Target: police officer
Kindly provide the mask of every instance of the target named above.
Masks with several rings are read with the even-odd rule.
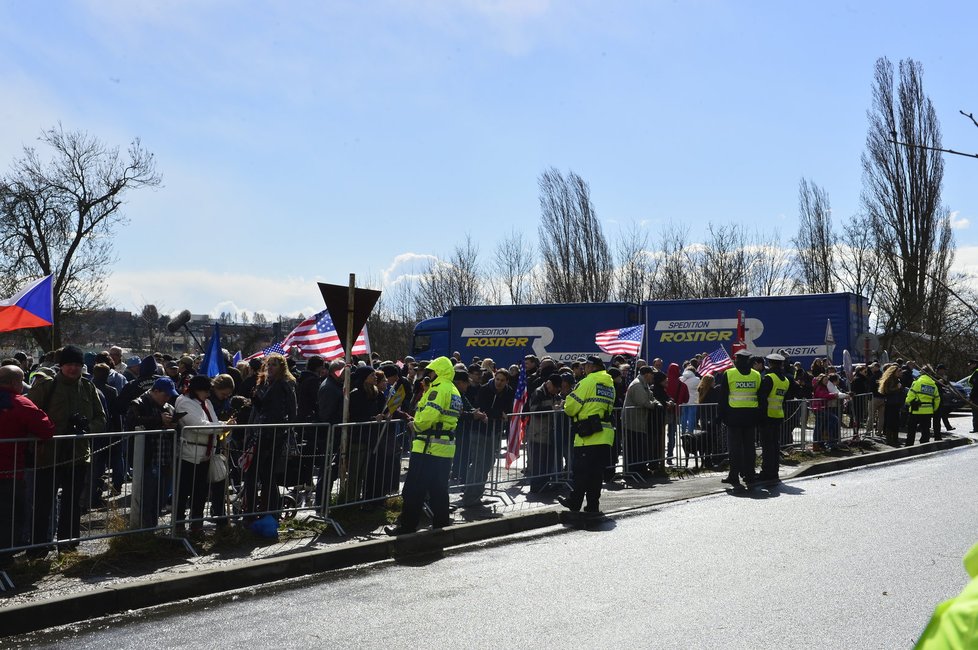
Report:
[[[430,385],[419,400],[413,423],[409,424],[415,431],[408,471],[402,493],[403,505],[399,526],[385,528],[386,533],[392,536],[416,532],[426,495],[429,501],[433,517],[433,528],[442,528],[450,524],[448,483],[455,451],[455,431],[462,406],[461,395],[454,383],[455,371],[452,361],[444,356],[436,359],[427,366],[426,373],[433,376]]]
[[[931,376],[932,370],[925,364],[920,375],[913,382],[907,394],[905,401],[909,410],[907,439],[906,446],[914,445],[917,430],[921,430],[921,443],[930,442],[930,425],[934,413],[940,408],[940,396],[936,382]]]
[[[779,481],[778,470],[780,458],[780,440],[785,418],[784,402],[792,385],[784,371],[784,358],[781,354],[773,353],[766,357],[770,370],[762,377],[759,394],[759,408],[762,420],[761,433],[762,460],[761,469],[758,479],[762,481]]]
[[[572,512],[580,512],[586,496],[587,506],[583,508],[585,513],[598,514],[603,472],[611,460],[611,450],[614,439],[614,429],[610,421],[615,399],[614,384],[600,357],[594,355],[587,357],[584,367],[585,375],[566,399],[564,405],[564,413],[571,418],[574,435],[573,478],[573,489],[571,495],[559,501]]]
[[[751,354],[745,350],[740,350],[734,356],[734,366],[718,376],[717,382],[720,390],[719,412],[721,420],[727,427],[730,462],[730,470],[728,476],[721,481],[729,484],[735,489],[743,488],[738,477],[743,477],[746,483],[751,484],[757,481],[755,470],[755,431],[760,422],[760,408],[759,395],[762,375],[752,367]]]

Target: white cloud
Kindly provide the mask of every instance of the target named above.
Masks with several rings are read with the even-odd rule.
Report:
[[[187,308],[193,313],[206,313],[216,317],[221,311],[250,312],[261,311],[271,318],[279,315],[294,316],[301,312],[307,315],[322,309],[322,299],[315,278],[261,275],[202,270],[178,270],[161,268],[145,270],[113,272],[108,281],[108,295],[110,303],[122,309],[137,311],[145,304],[153,303],[164,313],[177,312]]]
[[[958,246],[955,251],[954,263],[952,265],[952,270],[978,276],[978,246]]]
[[[161,313],[174,315],[187,308],[194,314],[208,314],[216,319],[222,311],[236,314],[260,312],[273,321],[280,315],[294,317],[301,313],[308,317],[324,308],[317,283],[329,281],[324,277],[267,273],[248,273],[201,269],[185,270],[171,267],[145,268],[138,270],[114,270],[108,279],[108,303],[119,309],[138,312],[145,304],[155,304]],[[380,289],[389,289],[402,284],[413,284],[429,263],[439,261],[434,255],[407,252],[396,255],[382,273]],[[358,274],[358,286],[364,286],[362,276]]]
[[[959,216],[959,211],[952,211],[949,215],[950,228],[957,230],[961,230],[969,228],[970,224],[970,220],[968,218]]]
[[[384,286],[396,283],[404,278],[415,278],[424,272],[424,271],[431,262],[437,261],[437,257],[430,254],[426,254],[410,252],[405,252],[395,256],[390,265],[383,271],[382,278]]]

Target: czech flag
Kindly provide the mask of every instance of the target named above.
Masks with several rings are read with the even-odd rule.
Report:
[[[22,329],[52,326],[53,322],[53,290],[52,275],[41,278],[28,286],[11,298],[0,301],[0,332],[4,332]]]

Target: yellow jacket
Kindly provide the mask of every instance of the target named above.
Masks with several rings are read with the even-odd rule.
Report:
[[[583,421],[594,415],[600,416],[603,424],[602,431],[585,437],[575,434],[574,446],[612,445],[614,441],[614,430],[610,421],[615,398],[615,390],[612,377],[604,370],[591,373],[583,378],[565,400],[564,411],[575,422]]]
[[[412,452],[421,453],[443,458],[453,458],[455,451],[454,433],[462,405],[461,396],[453,381],[455,372],[452,362],[446,357],[439,357],[431,362],[427,368],[435,373],[436,377],[420,399],[414,419],[415,438],[412,444]]]
[[[957,597],[948,600],[938,605],[931,619],[914,648],[922,650],[955,649],[975,648],[978,643],[978,544],[975,544],[964,557],[963,563],[972,580]]]

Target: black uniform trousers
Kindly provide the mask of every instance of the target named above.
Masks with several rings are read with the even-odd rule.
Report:
[[[572,511],[580,511],[586,497],[588,505],[584,508],[584,512],[599,512],[599,502],[605,468],[610,464],[612,445],[591,445],[574,447],[573,466],[573,490],[567,501],[567,507]]]
[[[426,496],[428,500],[433,516],[433,527],[440,528],[450,525],[449,499],[448,484],[451,471],[453,458],[444,458],[416,452],[412,452],[402,493],[403,507],[400,519],[400,528],[406,532],[412,532],[417,530]]]
[[[781,433],[783,426],[783,420],[773,419],[768,418],[765,422],[761,429],[761,443],[762,453],[761,476],[766,479],[774,479],[778,477],[778,470],[780,462],[780,453]]]
[[[755,426],[735,426],[727,425],[730,462],[730,477],[735,480],[740,476],[747,480],[753,481],[756,475],[755,466],[756,455],[755,448]]]
[[[929,442],[930,438],[930,426],[933,418],[933,414],[921,414],[911,413],[908,417],[908,426],[906,446],[912,446],[915,442],[917,430],[921,432],[921,437],[920,442],[923,443]]]

